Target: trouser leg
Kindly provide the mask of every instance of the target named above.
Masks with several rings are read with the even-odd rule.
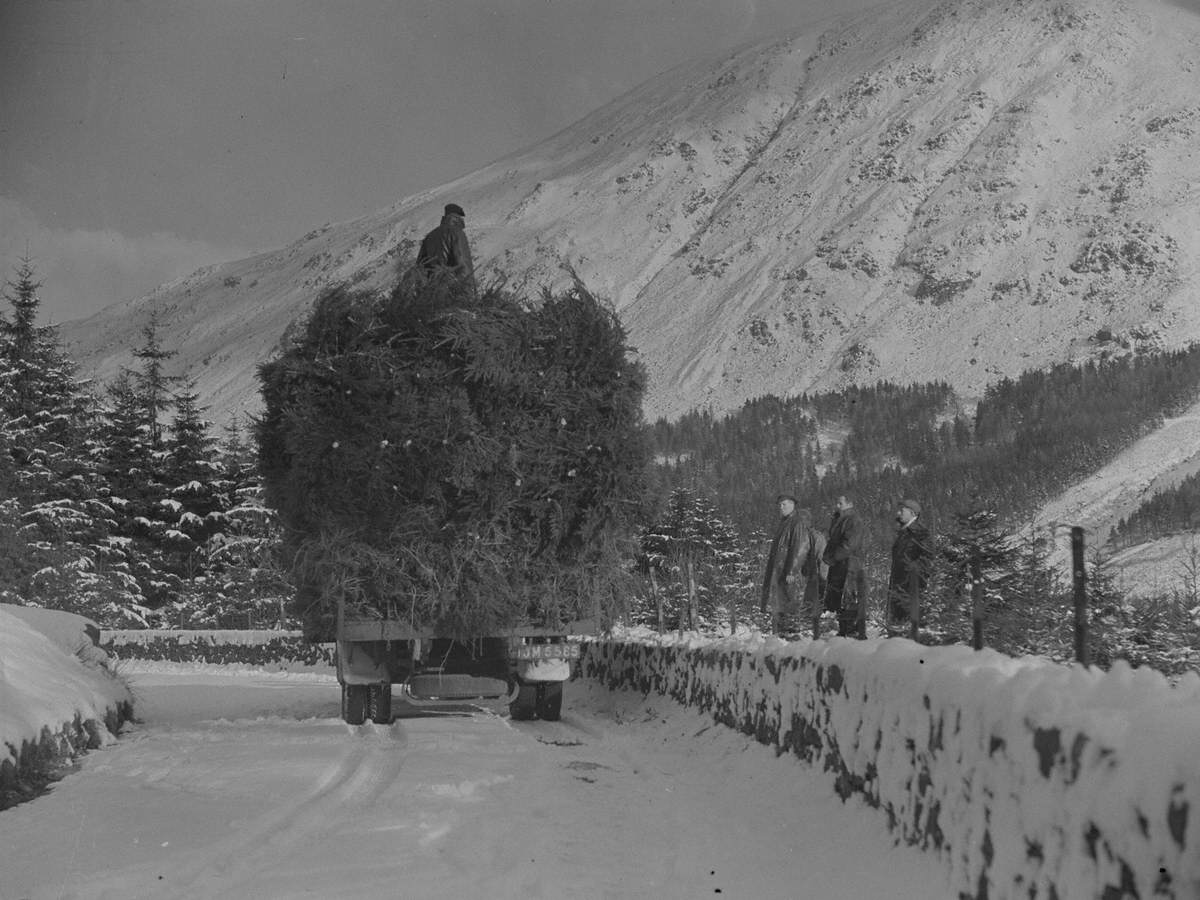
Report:
[[[835,563],[830,566],[827,577],[822,608],[827,611],[836,611],[841,609],[848,571],[847,563]]]
[[[837,566],[839,587],[837,595],[838,636],[865,638],[866,598],[865,570],[860,566],[851,566],[849,562]],[[831,566],[829,580],[831,587],[834,582],[834,571],[835,567]]]
[[[858,614],[857,603],[847,603],[837,612],[838,624],[838,636],[850,637],[857,636],[858,630]]]
[[[866,638],[866,629],[868,598],[865,569],[860,563],[854,571],[856,598],[856,637],[861,640]]]
[[[788,587],[785,581],[773,581],[770,594],[769,617],[768,627],[775,635],[780,632],[783,613],[788,601]]]
[[[773,625],[776,634],[795,634],[798,630],[799,608],[800,601],[795,587],[784,582],[778,585],[778,601],[775,608]]]
[[[911,596],[903,589],[893,586],[889,592],[888,602],[889,620],[889,626],[888,631],[889,635],[895,635],[907,633],[909,628],[911,605]]]
[[[823,610],[824,596],[827,581],[818,574],[812,574],[807,578],[802,603],[802,617],[806,617],[811,628],[812,637],[816,639],[820,637],[820,621]]]

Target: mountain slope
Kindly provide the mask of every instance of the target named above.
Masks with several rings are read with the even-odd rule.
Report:
[[[1177,486],[1182,480],[1200,470],[1200,402],[1196,403],[1122,451],[1108,464],[1046,503],[1029,524],[1029,532],[1054,539],[1049,562],[1069,577],[1072,565],[1071,526],[1083,526],[1089,561],[1091,552],[1099,550],[1104,569],[1116,579],[1122,590],[1132,595],[1164,594],[1182,582],[1181,564],[1189,561],[1196,538],[1179,537],[1115,551],[1105,544],[1112,528],[1159,492]]]
[[[727,411],[752,396],[837,387],[853,381],[944,379],[970,395],[998,376],[1088,354],[1186,342],[1199,337],[1200,159],[1194,147],[1200,126],[1200,17],[1153,0],[969,0],[931,5],[923,0],[892,5],[664,74],[529,150],[353,222],[322,226],[280,251],[214,267],[63,328],[77,359],[103,378],[123,363],[151,309],[160,311],[163,344],[177,348],[215,419],[258,408],[255,368],[321,288],[341,281],[382,288],[412,261],[416,244],[449,200],[463,204],[478,265],[529,288],[566,281],[570,265],[594,291],[612,298],[652,376],[646,414],[674,416],[700,405]]]

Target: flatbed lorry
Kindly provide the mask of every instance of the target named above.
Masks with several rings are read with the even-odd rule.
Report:
[[[265,500],[278,514],[283,537],[279,555],[296,590],[290,607],[310,641],[335,641],[344,719],[351,723],[390,721],[393,693],[414,704],[506,703],[515,718],[558,719],[563,688],[581,651],[576,635],[599,633],[576,620],[612,621],[621,608],[650,459],[642,412],[646,372],[633,357],[616,311],[581,286],[531,299],[508,292],[500,282],[477,292],[443,279],[400,280],[388,296],[342,284],[317,297],[302,326],[288,331],[277,357],[260,367],[265,411],[255,427]]]
[[[558,721],[561,715],[563,685],[581,654],[581,636],[594,630],[592,623],[578,622],[559,628],[519,626],[472,638],[449,638],[397,619],[356,615],[339,603],[336,633],[336,671],[342,694],[341,713],[346,724],[357,725],[369,720],[381,725],[391,721],[393,686],[398,685],[404,702],[416,706],[507,702],[512,719]]]

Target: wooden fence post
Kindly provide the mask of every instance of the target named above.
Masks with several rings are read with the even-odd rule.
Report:
[[[1085,666],[1090,664],[1090,648],[1084,558],[1084,529],[1079,526],[1073,526],[1071,534],[1074,601],[1075,660]]]

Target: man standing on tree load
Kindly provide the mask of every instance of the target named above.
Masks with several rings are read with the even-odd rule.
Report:
[[[452,203],[445,206],[441,223],[424,237],[419,248],[417,263],[428,275],[432,276],[440,272],[446,272],[473,282],[474,277],[472,256],[465,232],[465,212],[460,205]]]
[[[898,634],[907,622],[910,627],[920,624],[920,603],[926,586],[929,549],[929,531],[917,520],[922,509],[915,500],[905,499],[900,501],[896,517],[899,527],[893,544],[888,596],[888,635]]]
[[[865,639],[866,613],[866,582],[863,555],[864,532],[861,520],[851,501],[845,495],[838,495],[822,560],[829,566],[824,603],[824,609],[838,613],[838,636],[853,636]]]
[[[797,509],[797,499],[791,494],[781,494],[778,498],[780,516],[767,561],[760,606],[762,613],[770,610],[772,631],[779,635],[797,633],[802,607],[808,609],[814,621],[819,615],[818,605],[822,587],[821,556],[825,540],[812,526],[811,516],[807,509]],[[803,578],[803,588],[799,582]]]

